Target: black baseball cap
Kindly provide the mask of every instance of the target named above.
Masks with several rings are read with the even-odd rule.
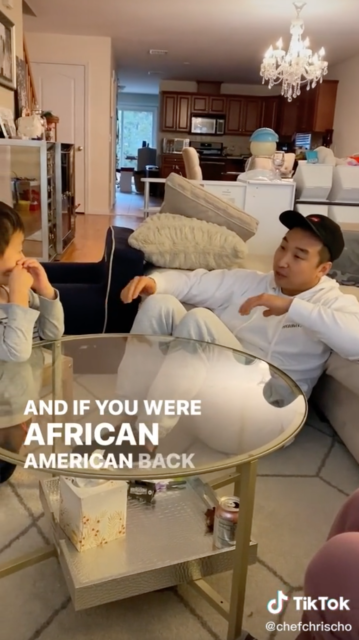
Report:
[[[341,228],[335,221],[326,216],[318,214],[312,214],[306,217],[294,210],[287,210],[279,216],[280,222],[288,229],[300,228],[311,232],[317,236],[328,250],[332,262],[338,259],[344,250],[345,243]]]

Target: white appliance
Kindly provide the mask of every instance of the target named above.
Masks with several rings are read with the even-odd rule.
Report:
[[[172,153],[176,153],[181,154],[183,149],[190,146],[190,138],[164,138],[162,146],[163,153],[171,154]]]
[[[316,200],[320,201],[327,200],[332,187],[333,177],[333,167],[329,165],[319,164],[312,164],[305,161],[300,161],[294,177],[297,191],[296,194],[297,200]]]
[[[359,167],[347,165],[338,165],[334,168],[332,189],[330,193],[329,199],[331,202],[352,203],[359,203]]]
[[[270,265],[274,254],[286,232],[285,228],[279,220],[279,216],[284,210],[293,209],[295,200],[295,184],[293,180],[264,182],[259,180],[245,182],[237,182],[205,181],[201,182],[202,186],[212,193],[238,207],[248,214],[256,218],[259,222],[258,229],[254,237],[246,242],[249,252],[248,257],[260,256],[262,258],[267,258]]]
[[[191,134],[204,135],[224,135],[225,131],[225,120],[224,116],[197,116],[193,115],[191,118],[191,126],[190,130]]]

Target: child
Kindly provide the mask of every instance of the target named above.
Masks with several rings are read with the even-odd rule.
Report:
[[[0,447],[14,452],[19,451],[25,438],[26,430],[23,426],[27,422],[23,412],[28,400],[35,399],[41,387],[41,375],[43,360],[39,349],[35,349],[32,356],[32,343],[41,339],[50,341],[61,339],[64,331],[64,315],[58,292],[50,284],[44,269],[38,261],[25,258],[23,253],[24,229],[22,220],[16,211],[4,203],[0,202]],[[12,475],[14,470],[13,465],[0,461],[0,483]]]

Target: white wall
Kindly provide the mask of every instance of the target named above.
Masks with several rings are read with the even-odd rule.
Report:
[[[23,58],[23,23],[22,4],[22,0],[14,0],[14,4],[13,9],[8,9],[1,3],[0,9],[15,25],[16,56]],[[10,109],[14,112],[14,92],[0,85],[0,106]]]
[[[336,108],[334,126],[333,151],[337,157],[344,157],[355,153],[359,153],[359,120],[358,115],[359,93],[359,55],[342,63],[332,68],[330,72],[330,78],[339,80]]]
[[[94,214],[108,214],[112,208],[111,183],[111,149],[112,145],[111,138],[112,125],[110,117],[111,88],[112,72],[114,63],[112,52],[111,39],[103,37],[75,36],[52,34],[31,33],[25,34],[31,62],[44,63],[71,64],[85,65],[86,73],[86,90],[85,102],[87,114],[86,121],[86,132],[87,146],[85,158],[87,163],[86,179],[87,205],[87,212]]]
[[[120,109],[123,107],[137,107],[158,108],[159,104],[159,95],[153,94],[140,94],[126,93],[122,92],[118,94],[118,108]]]

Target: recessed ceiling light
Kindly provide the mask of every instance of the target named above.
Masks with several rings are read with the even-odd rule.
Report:
[[[154,55],[161,56],[169,54],[167,50],[160,50],[153,49],[149,50],[149,52],[150,55]]]

